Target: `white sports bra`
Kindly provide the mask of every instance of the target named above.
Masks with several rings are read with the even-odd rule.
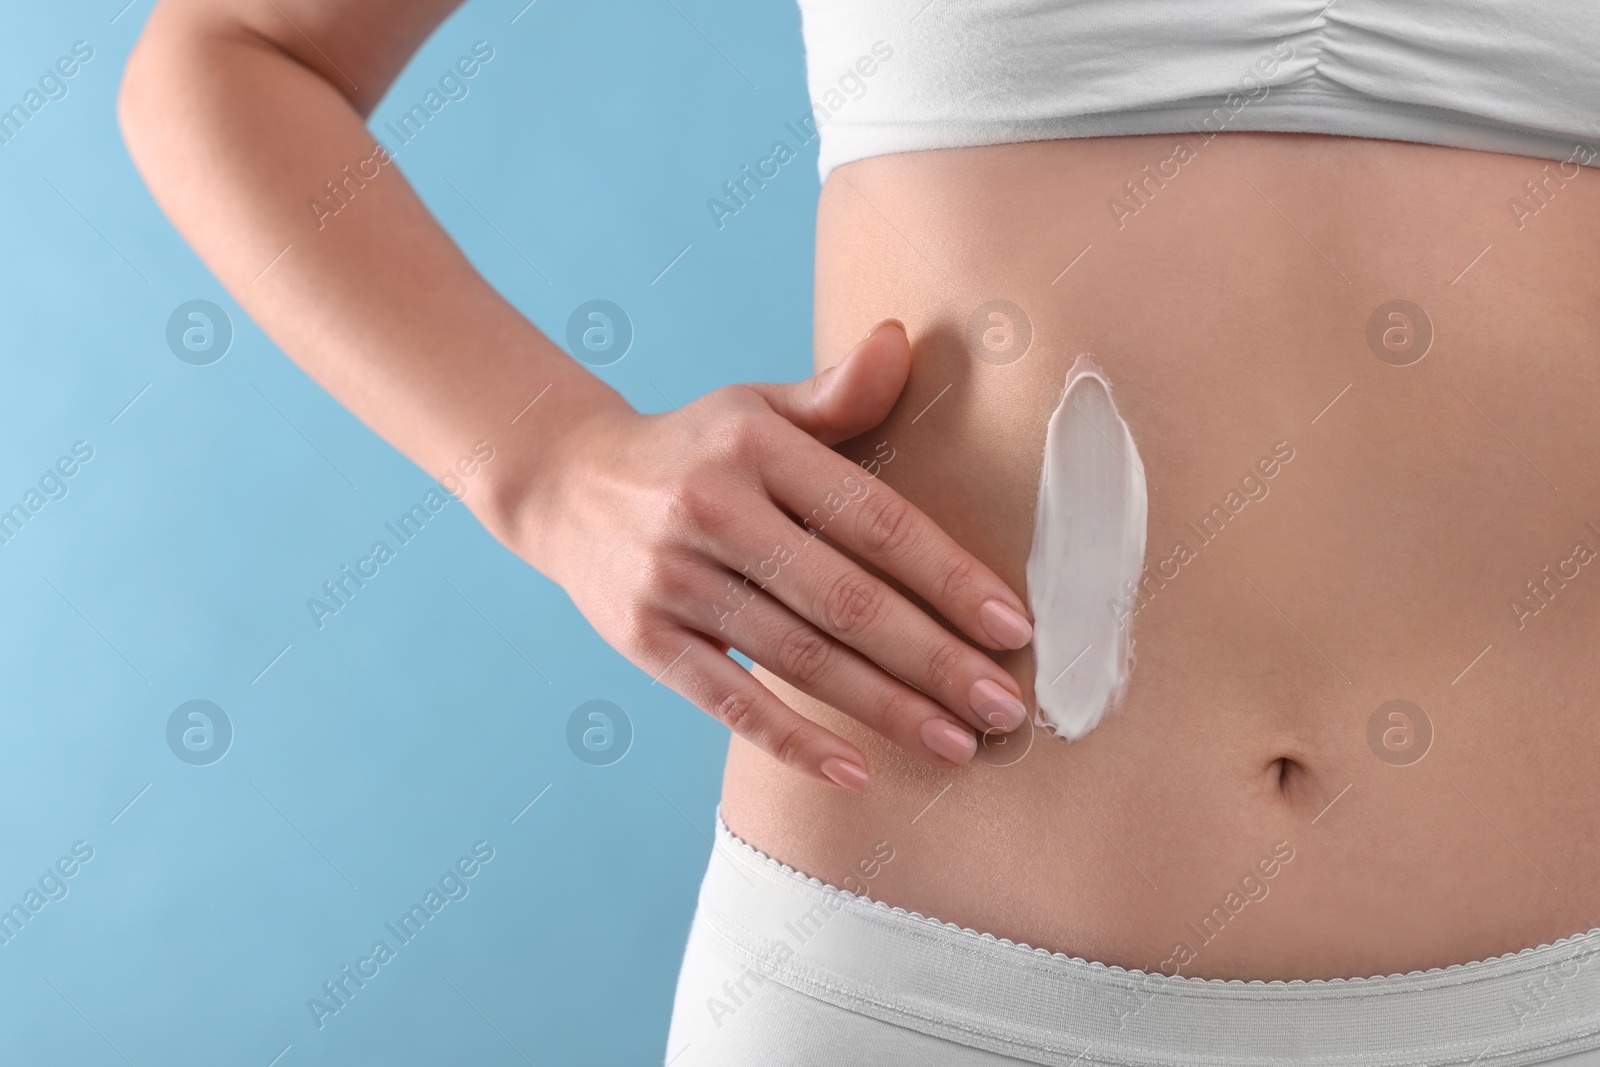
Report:
[[[1323,133],[1413,141],[1592,164],[1600,150],[1600,0],[1064,0],[800,0],[813,114],[820,134],[820,175],[845,162],[885,153],[1059,138],[1239,130]]]

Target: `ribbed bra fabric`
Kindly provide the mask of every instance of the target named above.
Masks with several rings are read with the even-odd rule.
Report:
[[[800,0],[808,82],[820,143],[821,177],[840,164],[884,153],[1062,138],[1169,133],[1199,135],[1230,131],[1308,132],[1403,140],[1593,164],[1600,153],[1600,4],[1592,0],[1293,0]]]

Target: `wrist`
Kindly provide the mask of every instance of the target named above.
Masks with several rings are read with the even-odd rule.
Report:
[[[513,425],[504,451],[506,462],[497,466],[474,512],[487,530],[507,547],[548,575],[544,562],[553,527],[571,497],[573,483],[581,478],[581,457],[617,435],[615,427],[639,416],[615,390],[586,374],[578,380],[554,383],[534,408],[524,411]]]

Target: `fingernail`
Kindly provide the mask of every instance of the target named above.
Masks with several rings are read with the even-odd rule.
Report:
[[[904,332],[905,328],[904,324],[899,320],[894,318],[887,318],[870,328],[862,338],[863,341],[869,339],[883,327],[892,323],[897,326]]]
[[[1026,716],[1026,708],[1018,699],[992,680],[984,679],[974,684],[969,695],[969,705],[982,721],[1002,731],[1009,731],[1021,725]]]
[[[999,599],[988,599],[980,608],[980,621],[990,638],[1005,649],[1020,649],[1030,642],[1033,630],[1026,618]]]
[[[837,757],[830,757],[821,763],[820,768],[825,775],[837,785],[853,791],[865,791],[869,779],[865,770],[853,763]]]
[[[933,719],[924,723],[920,730],[921,737],[926,746],[935,753],[954,763],[965,764],[976,752],[976,740],[971,732],[943,719]]]

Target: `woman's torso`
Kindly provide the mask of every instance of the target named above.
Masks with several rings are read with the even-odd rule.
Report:
[[[1533,158],[1318,134],[1228,133],[1063,140],[875,156],[835,169],[822,191],[817,241],[816,365],[828,366],[881,317],[905,320],[916,350],[911,382],[890,420],[844,450],[860,458],[893,456],[878,472],[1022,592],[1046,425],[1074,356],[1094,352],[1145,461],[1150,502],[1147,565],[1164,578],[1132,620],[1137,661],[1124,703],[1084,739],[1069,744],[1039,732],[986,750],[966,768],[936,771],[761,671],[762,681],[866,752],[873,786],[858,796],[792,774],[735,737],[728,756],[722,811],[732,831],[791,866],[897,906],[1018,941],[1116,965],[1210,977],[1301,978],[1369,975],[1467,962],[1600,926],[1600,731],[1591,701],[1600,667],[1600,473],[1593,413],[1599,404],[1600,174]],[[1028,351],[984,349],[968,326],[994,300],[1017,306],[1032,329]],[[1032,692],[1027,650],[999,659]],[[1393,720],[1396,699],[1421,709]]]

